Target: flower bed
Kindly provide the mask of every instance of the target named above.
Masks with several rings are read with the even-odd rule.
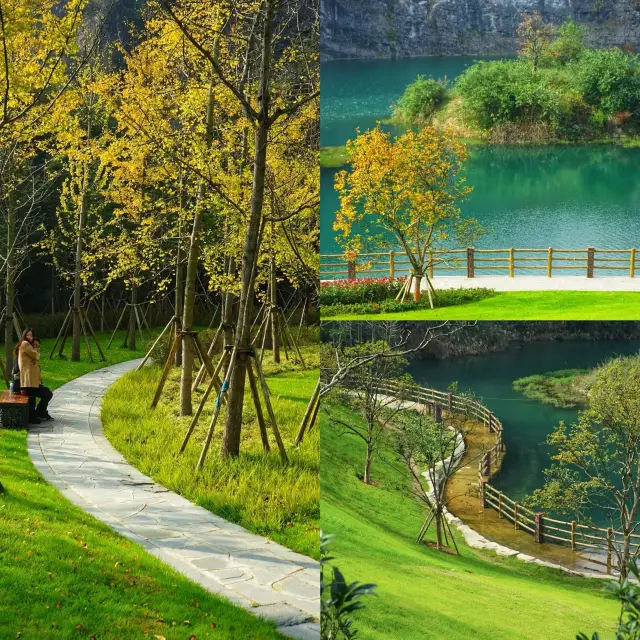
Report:
[[[326,281],[321,283],[320,298],[319,300],[321,307],[336,305],[358,304],[384,301],[395,298],[398,292],[405,281],[405,278],[385,278],[367,278]]]

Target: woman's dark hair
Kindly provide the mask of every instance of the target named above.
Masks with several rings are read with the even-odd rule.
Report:
[[[35,333],[33,329],[31,328],[26,328],[22,333],[19,341],[14,350],[14,354],[17,358],[19,354],[20,345],[21,347],[22,342],[26,341],[27,339],[26,337],[29,332],[35,337]]]

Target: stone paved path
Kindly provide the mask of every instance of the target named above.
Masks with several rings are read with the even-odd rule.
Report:
[[[640,277],[632,278],[622,276],[616,277],[600,277],[588,278],[581,276],[554,276],[550,278],[543,276],[524,276],[516,275],[513,279],[506,276],[486,276],[468,278],[461,276],[437,276],[432,280],[436,289],[484,287],[500,291],[533,291],[556,290],[591,291],[635,291],[640,292]],[[426,289],[426,281],[422,280],[422,288]]]
[[[236,524],[230,523],[159,485],[135,469],[112,447],[103,434],[99,413],[101,400],[110,384],[140,362],[131,361],[89,373],[56,390],[51,408],[55,421],[30,430],[28,441],[29,452],[37,469],[70,500],[126,537],[139,543],[153,554],[210,591],[223,596],[254,614],[275,621],[283,635],[306,640],[319,639],[319,562],[251,533]]]

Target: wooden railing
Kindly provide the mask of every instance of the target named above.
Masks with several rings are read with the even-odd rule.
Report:
[[[581,272],[588,278],[592,278],[598,272],[612,275],[611,271],[634,278],[636,272],[640,267],[640,249],[599,249],[589,247],[585,249],[519,249],[515,248],[499,249],[479,249],[443,250],[430,252],[427,270],[430,277],[453,271],[462,271],[470,278],[474,278],[477,271],[503,272],[513,278],[522,270],[539,270],[549,278],[559,271],[574,270]],[[367,253],[350,260],[342,254],[325,254],[320,256],[320,274],[322,280],[364,277],[395,277],[408,275],[411,270],[410,262],[403,252],[390,251],[383,253]]]
[[[624,535],[616,530],[595,527],[572,521],[562,521],[532,510],[491,485],[491,477],[499,471],[504,447],[502,423],[489,409],[480,403],[455,394],[417,386],[406,386],[383,380],[377,387],[379,391],[402,399],[426,404],[437,418],[442,410],[471,416],[484,425],[488,432],[495,434],[495,443],[481,457],[478,464],[478,477],[480,489],[481,507],[495,510],[499,517],[511,522],[517,530],[525,531],[534,537],[535,543],[551,542],[569,546],[573,550],[587,549],[601,551],[606,555],[607,567],[611,568],[614,550],[624,544]],[[632,534],[631,539],[631,554],[635,553],[640,546],[640,535]]]

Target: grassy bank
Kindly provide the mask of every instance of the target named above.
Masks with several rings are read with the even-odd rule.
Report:
[[[301,348],[307,371],[285,361],[280,365],[273,364],[269,352],[265,353],[263,365],[271,393],[274,410],[290,462],[286,468],[282,467],[276,445],[270,433],[272,452],[264,456],[254,407],[248,393],[245,399],[241,456],[236,460],[222,461],[219,454],[224,422],[224,408],[221,414],[203,470],[196,474],[195,468],[213,411],[214,399],[210,398],[186,452],[181,456],[176,455],[192,418],[178,416],[179,370],[172,371],[158,408],[152,412],[148,409],[160,375],[160,367],[149,367],[140,372],[130,372],[109,389],[102,407],[103,429],[111,442],[134,466],[158,482],[219,515],[304,554],[319,558],[319,429],[312,429],[298,448],[294,446],[297,430],[318,378],[319,354],[316,344]],[[205,384],[194,395],[194,409],[201,399]]]
[[[6,491],[0,495],[0,590],[2,597],[0,608],[0,634],[2,638],[43,639],[162,638],[180,640],[191,637],[236,639],[243,638],[282,638],[274,627],[208,592],[162,563],[138,545],[122,537],[72,504],[44,480],[33,466],[26,449],[26,430],[9,431],[0,429],[0,477]],[[120,336],[107,353],[108,362],[76,363],[58,359],[49,362],[44,356],[42,365],[45,382],[54,388],[84,373],[142,355],[142,350],[131,352],[118,346],[123,342]],[[42,352],[48,355],[53,340],[44,340]],[[99,337],[104,348],[110,336],[102,333]]]
[[[366,598],[366,608],[353,616],[362,637],[371,640],[398,638],[410,640],[465,640],[472,638],[479,640],[553,640],[574,638],[578,631],[612,633],[618,612],[618,604],[602,595],[600,581],[568,577],[558,571],[471,550],[460,539],[461,557],[440,553],[428,546],[415,544],[415,537],[425,517],[422,507],[410,493],[408,477],[395,461],[392,448],[388,442],[372,465],[373,487],[360,482],[364,457],[362,449],[351,437],[338,434],[323,415],[321,448],[322,488],[322,524],[324,533],[337,534],[331,554],[348,581],[372,582],[377,584],[377,597]],[[342,419],[358,420],[357,415],[347,409],[333,406]],[[430,531],[426,539],[434,541]]]
[[[608,292],[558,291],[517,291],[515,292],[497,292],[491,297],[471,303],[433,309],[420,309],[389,313],[341,315],[326,318],[332,320],[438,320],[443,319],[458,320],[640,320],[640,293],[619,291]]]
[[[565,369],[525,377],[514,381],[513,388],[529,398],[544,403],[563,408],[585,407],[587,403],[587,392],[593,380],[594,372],[587,369]]]

